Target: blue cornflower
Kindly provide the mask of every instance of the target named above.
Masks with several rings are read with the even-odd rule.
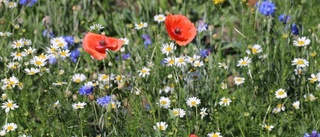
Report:
[[[50,64],[54,64],[57,63],[57,59],[54,55],[50,55],[48,59],[48,63]]]
[[[205,58],[211,54],[211,49],[204,49],[200,51],[200,56]]]
[[[199,20],[198,23],[197,31],[199,32],[206,31],[208,26],[206,23],[205,24],[203,20]]]
[[[289,21],[291,17],[289,15],[281,14],[278,18],[278,20],[284,24],[285,24]]]
[[[73,62],[77,62],[78,59],[80,55],[80,51],[76,48],[77,49],[72,50],[70,54],[70,58]]]
[[[106,97],[102,97],[97,99],[97,103],[102,106],[104,106],[108,105],[111,101],[111,96],[104,96]]]
[[[45,29],[42,34],[44,37],[52,38],[55,37],[55,36],[52,31],[53,30],[49,30]]]
[[[291,29],[291,33],[297,35],[299,34],[299,29],[297,25],[296,24],[292,24]]]
[[[275,11],[276,7],[274,3],[270,1],[265,1],[267,0],[263,1],[260,3],[260,4],[259,6],[257,2],[257,4],[259,12],[264,15],[267,16],[273,15]]]
[[[152,44],[152,42],[150,36],[146,34],[143,34],[142,37],[144,39],[144,43],[146,50],[147,48],[147,46]]]
[[[63,37],[66,42],[71,45],[74,44],[74,37],[72,36],[65,36]]]
[[[318,131],[314,130],[314,132],[313,130],[311,134],[306,133],[305,132],[304,137],[320,137],[320,134],[316,132]]]
[[[124,54],[120,55],[122,56],[122,60],[126,60],[131,56],[128,52],[128,54]],[[116,59],[119,60],[119,57],[117,55]]]
[[[20,3],[22,5],[29,5],[30,7],[34,5],[37,1],[38,0],[20,0],[19,4]]]
[[[87,84],[83,86],[79,89],[79,94],[82,95],[88,95],[92,94],[93,90],[93,86],[91,84]]]

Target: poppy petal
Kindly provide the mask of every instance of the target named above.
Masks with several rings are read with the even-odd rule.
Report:
[[[108,37],[108,42],[107,40],[108,46],[107,44],[107,49],[114,51],[116,51],[120,50],[122,46],[124,43],[124,41],[119,39],[113,38]]]
[[[96,59],[100,60],[106,57],[105,48],[101,47],[99,42],[102,40],[104,40],[106,37],[107,36],[91,33],[92,32],[88,32],[85,36],[83,40],[83,46],[84,50],[90,54],[90,55]]]
[[[194,25],[186,16],[180,15],[173,15],[169,14],[166,18],[165,23],[166,29],[170,38],[176,41],[178,45],[183,46],[187,45],[189,43],[193,40],[196,35],[196,29]]]

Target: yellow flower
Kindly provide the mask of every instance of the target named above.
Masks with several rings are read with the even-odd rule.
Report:
[[[216,5],[224,2],[226,0],[213,0],[214,4],[216,4]]]

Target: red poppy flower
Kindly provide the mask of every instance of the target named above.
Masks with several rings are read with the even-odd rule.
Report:
[[[186,16],[180,15],[174,15],[170,14],[166,16],[165,23],[166,29],[171,39],[175,40],[178,45],[183,46],[187,45],[189,43],[195,38],[196,34],[196,29],[194,25]]]
[[[198,136],[194,134],[190,134],[189,137],[198,137]]]
[[[98,60],[101,60],[106,57],[106,50],[118,51],[121,47],[124,42],[123,40],[118,39],[110,37],[108,37],[104,35],[97,34],[89,32],[85,35],[85,36],[83,40],[83,47],[85,51],[89,53],[92,57]]]

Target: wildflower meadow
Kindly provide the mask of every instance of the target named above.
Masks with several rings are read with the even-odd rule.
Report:
[[[320,17],[320,6],[318,0],[0,0],[0,106],[0,136],[15,137],[171,137],[320,137],[320,60],[319,55]]]

